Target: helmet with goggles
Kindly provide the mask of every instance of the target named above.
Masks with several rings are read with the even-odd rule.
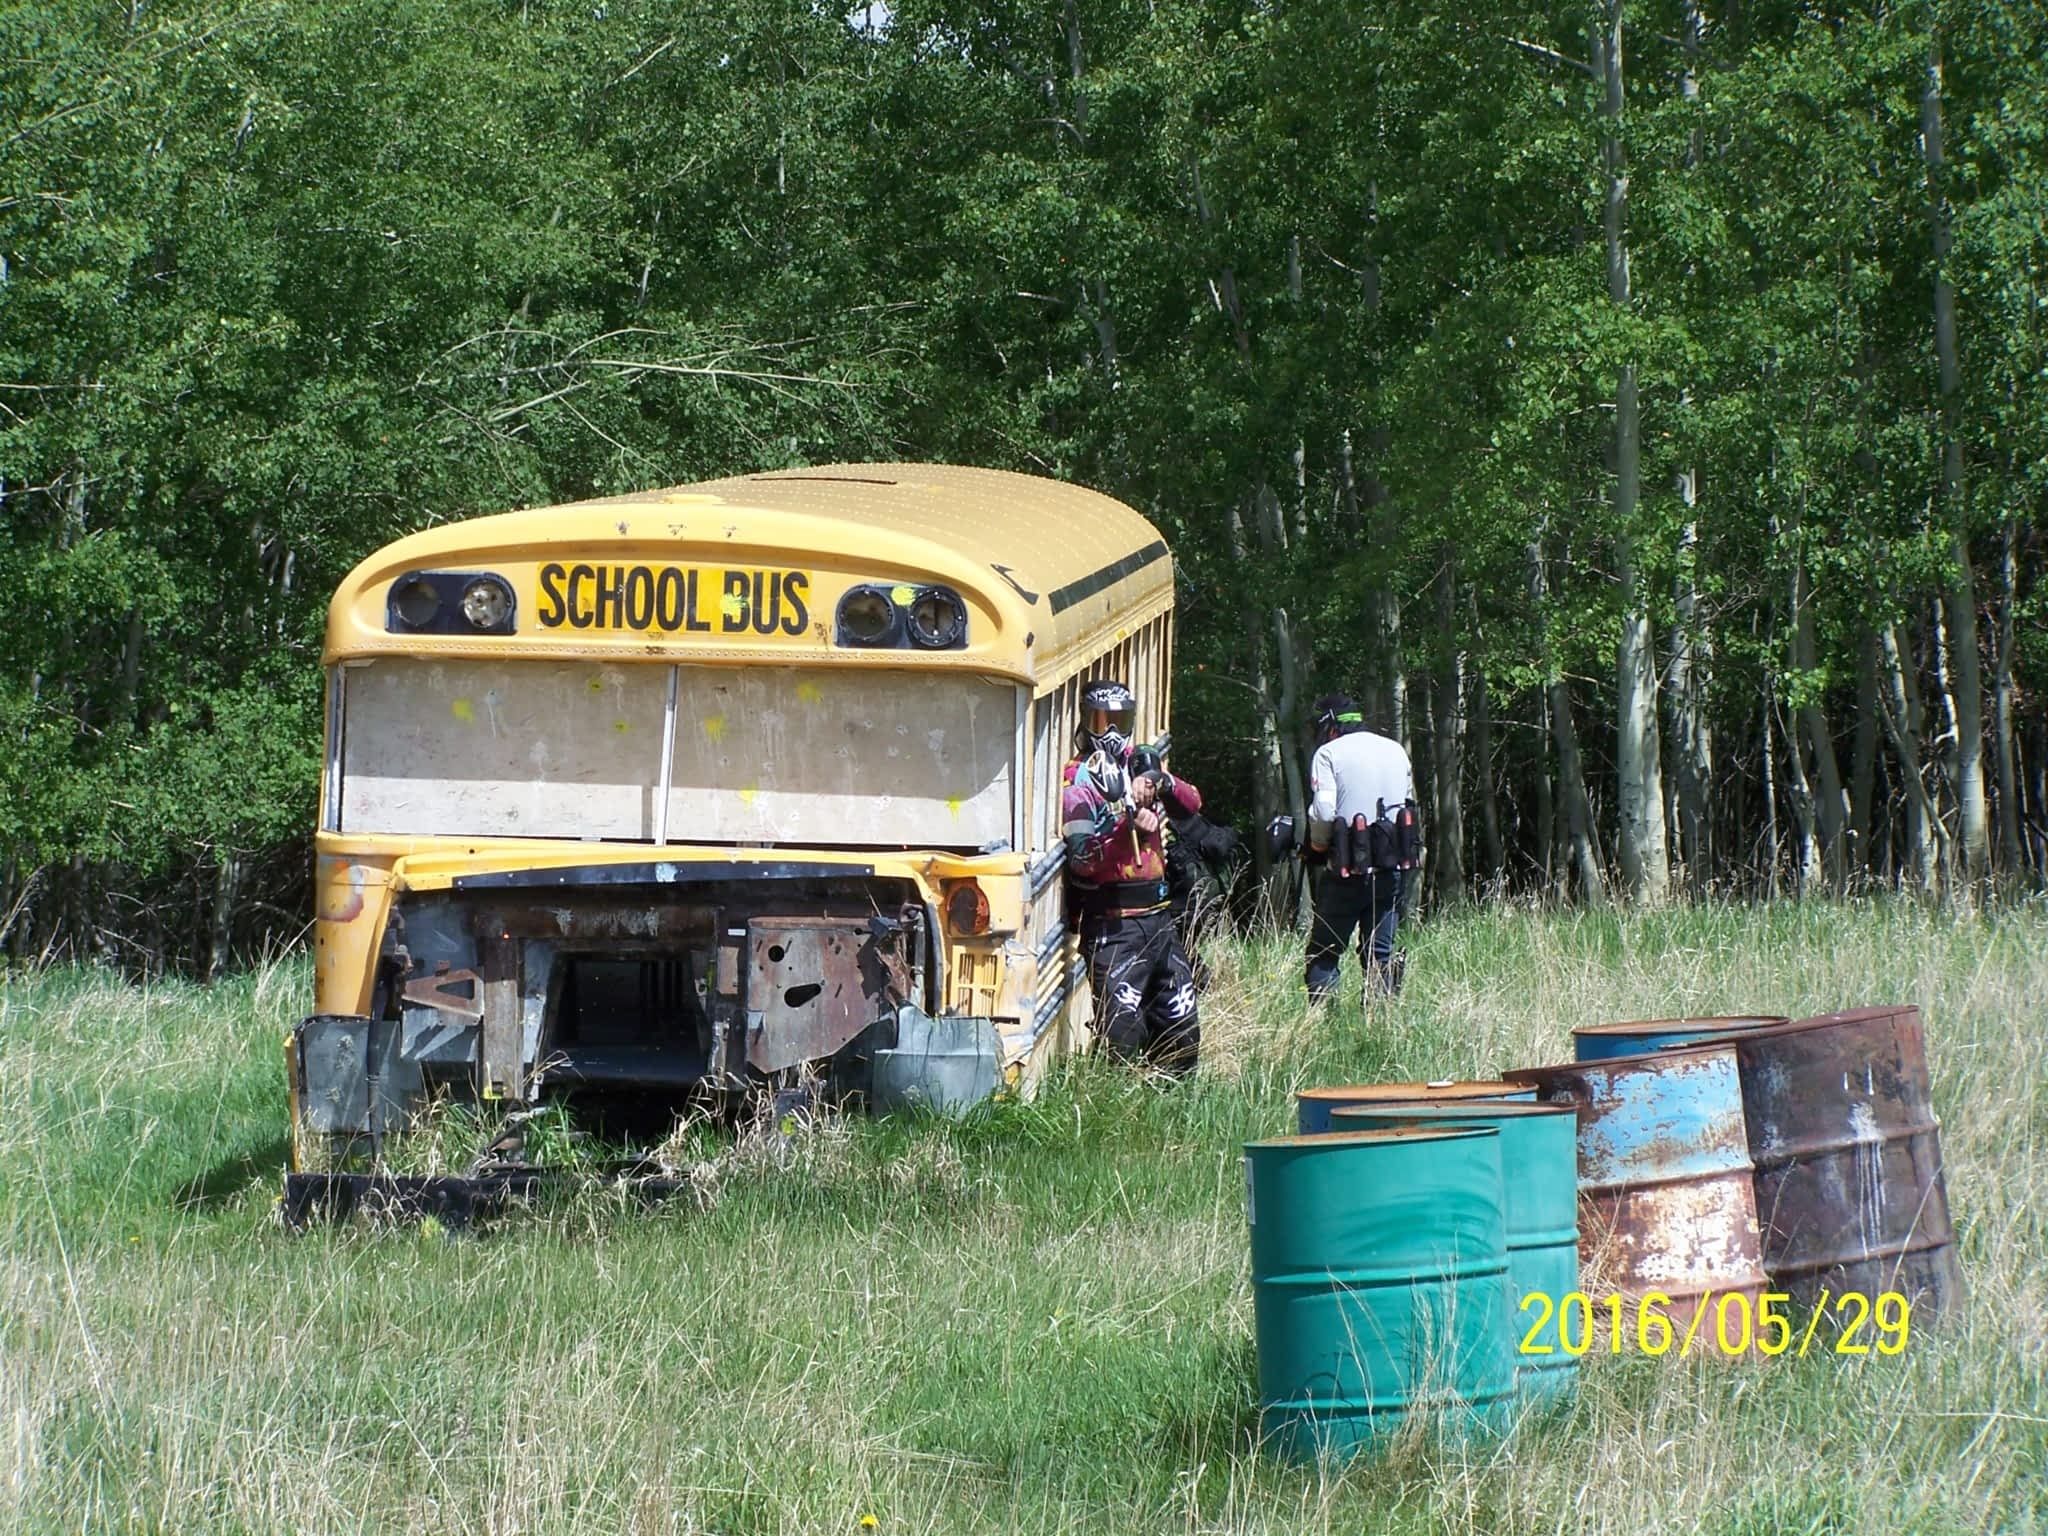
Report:
[[[1081,694],[1077,744],[1083,753],[1104,752],[1120,762],[1134,744],[1137,701],[1130,689],[1120,681],[1100,679],[1085,683]]]
[[[1327,740],[1333,737],[1364,729],[1363,715],[1356,701],[1347,694],[1338,693],[1325,696],[1317,700],[1313,708],[1316,731],[1319,740]]]

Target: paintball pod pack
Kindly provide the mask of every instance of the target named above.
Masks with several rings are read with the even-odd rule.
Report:
[[[1333,823],[1329,847],[1320,859],[1340,878],[1375,869],[1414,869],[1419,862],[1420,848],[1419,821],[1414,801],[1403,801],[1390,808],[1382,800],[1377,818],[1368,818],[1362,813]],[[1269,822],[1267,830],[1268,852],[1276,860],[1297,849],[1296,819],[1283,812]],[[1317,851],[1310,848],[1299,848],[1304,859],[1317,859]]]

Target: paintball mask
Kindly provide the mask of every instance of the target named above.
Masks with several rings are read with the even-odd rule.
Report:
[[[1102,753],[1120,762],[1130,750],[1135,738],[1136,697],[1125,684],[1110,680],[1095,680],[1085,686],[1080,699],[1079,746],[1084,753]]]

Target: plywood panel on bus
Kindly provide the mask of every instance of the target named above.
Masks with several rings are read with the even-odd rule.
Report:
[[[1006,846],[1011,837],[1016,695],[1012,685],[969,675],[839,668],[685,667],[681,668],[668,834],[670,841],[967,848]]]
[[[391,658],[348,668],[345,683],[341,831],[396,834],[496,835],[632,839],[651,837],[668,675],[667,667],[520,660]]]

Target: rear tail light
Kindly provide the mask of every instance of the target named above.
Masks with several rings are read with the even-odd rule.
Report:
[[[952,883],[946,894],[944,904],[947,930],[957,936],[972,936],[985,934],[990,928],[990,910],[986,896],[976,881],[968,879]]]

